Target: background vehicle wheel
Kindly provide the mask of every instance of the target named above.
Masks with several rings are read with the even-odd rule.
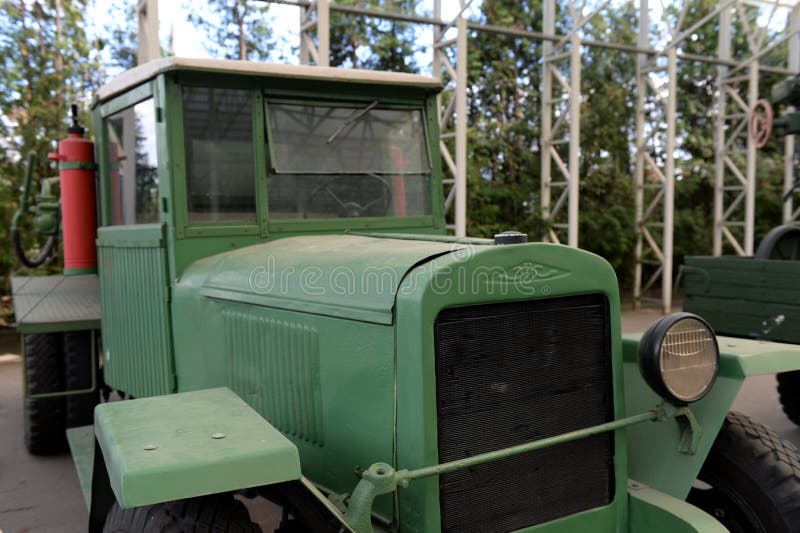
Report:
[[[30,453],[40,455],[57,453],[66,449],[66,443],[64,419],[64,404],[62,396],[51,398],[24,399],[24,437],[26,447]],[[24,337],[26,357],[25,371],[27,376],[29,394],[37,394],[62,391],[64,387],[62,359],[61,334],[29,334]]]
[[[687,500],[712,515],[733,533],[790,533],[800,531],[800,460],[793,445],[780,439],[772,430],[739,413],[731,412],[727,416],[722,428],[698,477],[699,481],[691,491]]]
[[[800,425],[800,371],[791,371],[777,374],[779,399],[782,406],[783,410],[789,419],[796,424]]]
[[[260,533],[261,529],[250,520],[247,510],[243,503],[235,499],[229,494],[220,494],[122,510],[116,502],[108,513],[103,533],[185,533],[204,532],[225,533]]]
[[[781,225],[770,230],[761,241],[754,255],[755,259],[792,260],[800,260],[800,227],[793,225]]]
[[[64,371],[66,390],[79,390],[91,387],[92,381],[92,366],[98,364],[92,357],[92,331],[87,331],[64,332],[63,339],[64,361]],[[78,427],[92,424],[94,408],[99,400],[99,392],[65,396],[65,402],[66,428]]]

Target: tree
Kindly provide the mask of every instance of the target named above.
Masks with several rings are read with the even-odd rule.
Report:
[[[136,8],[137,0],[121,4],[114,3],[110,6],[111,18],[116,22],[100,36],[98,46],[106,56],[106,66],[113,72],[121,72],[134,68],[137,64],[138,45],[137,36],[138,31]]]
[[[541,68],[539,62],[541,43],[530,39],[477,32],[470,34],[468,76],[469,81],[468,216],[468,233],[478,236],[490,236],[500,231],[514,229],[538,236],[542,228],[538,211],[538,194],[540,183],[539,117]],[[541,31],[541,2],[537,0],[519,2],[511,0],[485,0],[481,6],[481,22],[492,25],[509,26],[522,30]]]
[[[59,0],[9,0],[0,4],[0,111],[0,213],[4,227],[8,229],[12,215],[16,208],[17,192],[24,174],[23,159],[29,151],[35,152],[39,158],[34,174],[37,178],[54,175],[56,171],[47,160],[47,153],[54,150],[53,140],[65,137],[67,110],[70,103],[77,102],[81,107],[83,122],[88,126],[88,102],[91,89],[97,86],[98,66],[85,32],[86,22],[84,16],[87,6],[84,0],[63,1]],[[0,234],[0,269],[4,291],[8,286],[7,275],[19,266],[12,254],[7,232],[3,230]]]
[[[214,56],[228,59],[251,60],[266,60],[272,47],[271,34],[267,25],[266,15],[268,11],[268,3],[245,0],[209,0],[207,10],[198,11],[195,3],[188,6],[189,13],[188,20],[208,36],[205,46]]]
[[[413,55],[418,51],[416,28],[409,23],[393,20],[386,20],[370,17],[359,17],[334,11],[330,15],[330,65],[335,66],[401,72],[418,72],[419,69]],[[366,2],[354,0],[341,0],[340,4],[353,4],[378,10],[412,13],[416,12],[420,0],[370,0]]]

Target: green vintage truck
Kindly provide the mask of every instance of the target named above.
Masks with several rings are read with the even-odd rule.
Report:
[[[227,61],[166,58],[137,67],[101,88],[94,103],[98,194],[97,275],[83,269],[60,276],[14,279],[14,300],[25,349],[28,446],[36,454],[57,449],[65,427],[89,508],[89,532],[257,531],[241,501],[259,496],[282,507],[277,531],[530,532],[790,532],[800,530],[800,465],[794,448],[765,427],[728,410],[746,376],[800,368],[799,349],[769,342],[717,337],[702,318],[680,312],[657,321],[644,335],[621,336],[619,291],[614,271],[601,257],[565,246],[526,242],[526,236],[509,231],[487,240],[446,236],[437,107],[440,80],[414,75]],[[88,164],[60,159],[61,170],[91,169]],[[22,214],[52,209],[48,200]]]

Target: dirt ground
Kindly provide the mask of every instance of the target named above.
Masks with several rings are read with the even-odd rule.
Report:
[[[22,440],[22,385],[18,338],[12,331],[0,329],[0,451],[0,533],[69,533],[85,531],[87,513],[71,458],[66,454],[53,457],[33,457],[25,451]],[[734,405],[734,409],[745,413],[776,430],[782,437],[800,446],[800,429],[789,421],[782,413],[777,399],[774,376],[760,376],[747,380]],[[660,315],[656,310],[648,309],[635,312],[630,310],[623,313],[623,332],[642,331]],[[252,518],[262,524],[270,523],[273,512],[266,505],[251,506]]]

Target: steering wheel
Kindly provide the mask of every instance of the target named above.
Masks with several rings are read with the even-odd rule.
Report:
[[[388,212],[391,202],[392,192],[386,181],[381,177],[374,174],[356,175],[337,176],[314,188],[308,196],[304,205],[303,218],[308,218],[309,206],[315,198],[326,195],[332,198],[337,203],[338,217],[345,218],[372,216],[385,216]],[[377,182],[380,186],[378,195],[370,199],[365,203],[360,203],[352,199],[343,198],[342,190],[352,196],[352,189],[361,193],[368,182]],[[343,183],[347,187],[340,187]],[[339,195],[335,192],[339,189]],[[368,211],[374,211],[368,215]]]
[[[769,140],[773,127],[774,112],[768,100],[761,99],[757,101],[750,114],[749,125],[749,133],[757,148],[763,148]]]

